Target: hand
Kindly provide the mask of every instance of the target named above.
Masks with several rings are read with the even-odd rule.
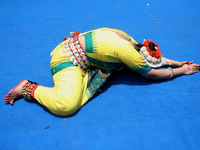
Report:
[[[180,63],[180,67],[181,67],[186,64],[193,64],[193,61],[184,61]]]
[[[189,63],[184,64],[181,68],[183,69],[184,74],[188,75],[191,74],[199,72],[200,68],[200,65],[191,63],[187,64]]]

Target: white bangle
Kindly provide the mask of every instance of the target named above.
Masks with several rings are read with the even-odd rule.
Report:
[[[171,71],[171,74],[168,79],[170,80],[174,75],[173,69],[170,67],[167,68]]]

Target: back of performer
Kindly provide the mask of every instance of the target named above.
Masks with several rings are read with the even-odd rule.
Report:
[[[138,43],[134,40],[128,35],[122,31],[114,29],[104,28],[99,29],[93,30],[83,34],[85,38],[85,51],[91,64],[91,65],[102,68],[102,69],[111,70],[120,68],[122,65],[122,63],[124,63],[130,67],[132,69],[137,72],[141,74],[144,74],[150,71],[151,69],[145,62],[144,60],[137,50],[135,49],[134,44]]]

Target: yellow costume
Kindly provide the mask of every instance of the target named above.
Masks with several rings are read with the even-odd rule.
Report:
[[[92,84],[88,84],[88,80],[92,77],[88,77],[92,74],[92,71],[81,71],[78,66],[74,65],[71,61],[71,56],[66,56],[63,45],[67,41],[64,41],[56,47],[51,54],[52,56],[50,65],[53,76],[54,84],[54,88],[49,88],[41,86],[37,87],[34,93],[34,98],[41,104],[49,109],[53,113],[60,116],[66,116],[71,115],[77,111],[81,107],[92,97],[90,90],[91,89],[99,88],[98,79],[94,80],[97,86],[97,87],[89,86]],[[138,43],[128,35],[122,31],[114,29],[102,28],[83,33],[78,36],[85,36],[85,52],[89,61],[91,65],[104,70],[112,70],[117,69],[121,67],[124,62],[127,65],[132,69],[137,72],[141,74],[145,74],[151,71],[151,67],[148,66],[140,55],[131,43],[137,44]],[[116,34],[117,32],[123,35],[130,40],[123,39]],[[100,72],[97,73],[100,74]]]

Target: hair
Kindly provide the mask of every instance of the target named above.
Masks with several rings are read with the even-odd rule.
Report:
[[[140,49],[144,46],[140,43],[138,44],[136,44],[136,49],[139,53],[140,51]]]
[[[156,51],[155,47],[156,45],[154,43],[150,42],[149,45],[149,49],[153,51]],[[136,49],[139,53],[140,50],[144,45],[140,43],[135,45],[137,46],[135,47],[137,47]]]
[[[153,51],[156,51],[155,47],[156,45],[154,43],[150,42],[149,45],[149,49]]]

